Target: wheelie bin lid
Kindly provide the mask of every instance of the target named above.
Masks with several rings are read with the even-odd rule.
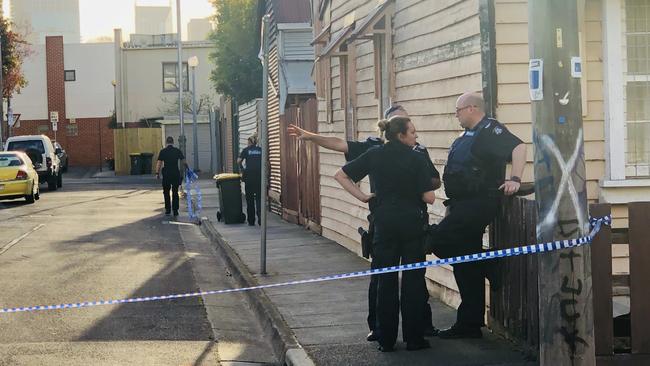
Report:
[[[145,157],[150,157],[154,155],[153,153],[145,152],[139,154],[142,156]]]
[[[230,180],[237,180],[241,179],[241,175],[240,174],[232,173],[222,173],[214,176],[213,178],[217,183],[220,182]]]
[[[142,154],[138,152],[133,152],[135,153],[129,153],[129,156],[139,156]]]

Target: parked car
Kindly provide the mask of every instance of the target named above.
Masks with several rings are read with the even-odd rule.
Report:
[[[63,148],[58,142],[54,142],[55,153],[59,158],[62,169],[61,168],[62,172],[66,173],[68,170],[68,157],[67,152]]]
[[[30,158],[25,153],[18,151],[9,151],[7,152],[0,152],[0,199],[10,199],[25,198],[28,203],[33,203],[40,198],[39,181],[39,177]]]
[[[35,169],[39,177],[39,183],[47,183],[49,191],[54,191],[58,188],[62,187],[63,181],[60,161],[58,156],[56,155],[54,146],[48,136],[42,135],[29,135],[25,136],[14,136],[7,139],[5,150],[10,151],[22,151],[32,160]]]

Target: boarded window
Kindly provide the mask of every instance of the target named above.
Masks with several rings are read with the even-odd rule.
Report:
[[[67,136],[78,136],[78,125],[76,124],[70,124],[66,126],[66,132]]]

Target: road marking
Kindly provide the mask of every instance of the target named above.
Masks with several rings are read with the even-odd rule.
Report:
[[[45,224],[39,224],[28,232],[13,240],[8,244],[2,248],[0,250],[0,255],[1,255],[12,247],[31,234],[45,226]]]

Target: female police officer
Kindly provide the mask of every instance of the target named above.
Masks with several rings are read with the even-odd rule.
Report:
[[[413,151],[417,137],[414,126],[409,118],[396,116],[387,121],[380,122],[380,129],[384,130],[388,143],[369,150],[337,171],[335,178],[344,189],[362,202],[374,200],[375,228],[373,265],[378,268],[424,261],[425,257],[422,244],[423,232],[423,218],[427,211],[422,209],[422,201],[433,204],[435,197],[431,172],[423,155]],[[401,308],[403,323],[403,337],[409,350],[428,348],[429,344],[423,337],[424,328],[422,307],[425,290],[424,270],[414,270],[403,272],[401,291]],[[398,292],[398,273],[381,274],[378,279],[377,314],[378,339],[381,351],[392,351],[397,337],[399,319],[400,299]],[[355,184],[369,174],[373,174],[375,194],[367,195]]]
[[[294,125],[289,125],[288,130],[290,136],[294,136],[303,141],[310,141],[324,148],[344,153],[346,161],[351,161],[357,158],[371,148],[383,145],[384,139],[377,137],[369,137],[364,141],[346,141],[336,137],[319,135],[302,129]],[[368,294],[368,313],[367,320],[370,331],[367,337],[367,341],[376,341],[378,336],[375,332],[376,324],[377,286],[378,275],[372,275],[370,282]],[[433,326],[431,309],[428,303],[429,293],[425,286],[425,291],[423,307],[424,317],[424,336],[436,336],[439,330]],[[431,172],[434,189],[440,188],[440,175],[431,161],[426,148],[421,145],[417,144],[412,149],[425,156]],[[408,113],[402,106],[394,104],[384,112],[384,118],[388,119],[395,116],[408,117]],[[366,238],[361,240],[368,240],[371,244],[374,233],[373,221],[374,213],[374,207],[369,205],[370,214],[368,218],[369,224]],[[369,178],[370,186],[370,192],[374,194],[374,180],[371,174]],[[428,210],[425,202],[421,202],[424,211]],[[374,254],[371,268],[378,268],[374,262]],[[423,221],[428,224],[428,216],[424,216]],[[369,254],[372,254],[372,249]]]

